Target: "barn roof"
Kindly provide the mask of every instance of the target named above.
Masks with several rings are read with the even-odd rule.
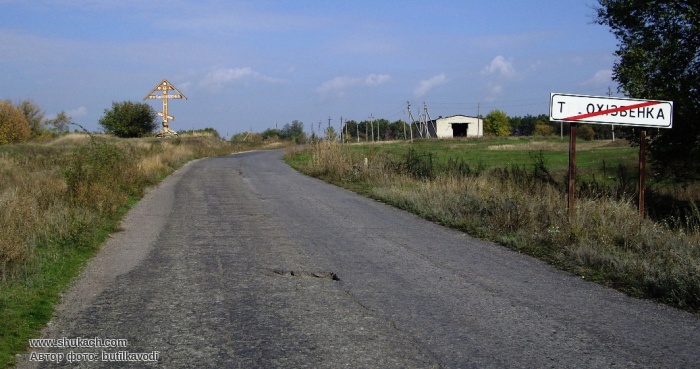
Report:
[[[435,119],[431,120],[432,121],[436,121],[442,119],[446,119],[458,117],[462,117],[476,119],[480,119],[477,117],[471,116],[459,114],[455,115],[454,115],[443,117],[441,116]]]

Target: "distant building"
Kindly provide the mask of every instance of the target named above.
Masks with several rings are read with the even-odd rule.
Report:
[[[434,120],[428,121],[428,131],[431,137],[444,138],[467,137],[483,137],[483,119],[479,118],[462,115],[453,115],[455,116],[444,117],[440,117]]]

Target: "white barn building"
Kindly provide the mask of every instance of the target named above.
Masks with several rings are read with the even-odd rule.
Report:
[[[453,115],[455,116],[444,117],[440,117],[434,120],[428,121],[428,130],[431,137],[443,138],[466,137],[483,137],[483,119],[479,118],[462,115]]]

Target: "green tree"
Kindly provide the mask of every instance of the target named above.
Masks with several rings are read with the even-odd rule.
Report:
[[[500,110],[492,110],[484,119],[484,133],[488,135],[499,136],[509,136],[511,133],[511,127],[508,116],[507,117],[506,113]]]
[[[31,135],[32,137],[36,137],[40,136],[45,132],[45,128],[43,122],[44,114],[39,106],[31,100],[27,99],[20,102],[17,107],[22,113],[25,117],[30,127]]]
[[[325,140],[330,141],[336,141],[338,138],[336,131],[333,126],[330,126],[325,129]]]
[[[14,143],[27,141],[30,138],[31,132],[29,124],[26,118],[20,109],[14,106],[11,101],[8,100],[4,101],[0,101],[0,144]]]
[[[61,111],[55,118],[46,120],[45,125],[53,132],[57,134],[64,134],[69,132],[69,126],[72,122],[72,118],[65,113],[65,111]]]
[[[271,139],[275,139],[280,138],[281,134],[279,129],[270,129],[272,128],[264,130],[261,135],[264,140]]]
[[[132,137],[142,137],[154,131],[157,126],[156,119],[157,115],[151,106],[145,103],[139,103],[128,101],[123,102],[113,102],[112,109],[105,109],[105,115],[99,120],[99,124],[103,127],[106,133],[113,134],[119,137],[129,138]]]
[[[542,121],[547,122],[549,121],[549,116],[545,114],[534,116],[529,114],[522,117],[517,116],[509,117],[509,121],[512,129],[513,134],[517,136],[526,136],[537,135],[539,134],[536,130],[538,122]]]
[[[302,143],[306,142],[306,135],[304,131],[303,122],[295,120],[290,123],[285,124],[280,132],[280,138],[290,140],[296,143]]]
[[[358,135],[359,127],[358,123],[354,120],[349,120],[347,121],[346,121],[342,128],[343,135],[345,140],[348,141],[357,140]]]
[[[398,120],[393,122],[388,126],[391,132],[391,137],[394,139],[405,139],[410,136],[409,126],[402,120]]]
[[[620,91],[631,97],[636,98],[674,101],[673,129],[661,130],[648,147],[654,168],[674,179],[696,179],[700,177],[700,85],[700,4],[695,0],[598,0],[599,4],[596,21],[600,24],[609,26],[618,41],[617,60],[613,67],[613,79],[618,82]]]

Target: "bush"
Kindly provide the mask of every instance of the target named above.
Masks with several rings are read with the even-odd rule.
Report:
[[[485,117],[484,121],[484,125],[483,129],[485,134],[495,136],[500,136],[502,137],[511,135],[511,126],[508,117],[505,112],[498,110],[493,110]]]
[[[267,129],[261,133],[262,137],[265,140],[272,139],[276,139],[280,137],[281,135],[281,131],[277,129]]]
[[[541,121],[538,120],[535,125],[534,130],[534,134],[538,136],[550,136],[554,134],[554,127],[553,127],[545,122]]]
[[[90,143],[77,148],[63,170],[64,177],[67,187],[67,193],[74,204],[91,208],[99,213],[112,212],[116,211],[116,204],[124,201],[125,195],[140,195],[134,188],[135,159],[129,155],[129,151],[112,143],[100,142],[92,138]]]
[[[30,126],[21,110],[15,107],[10,101],[6,100],[7,101],[0,101],[0,144],[14,143],[27,141],[31,134]]]
[[[576,131],[577,138],[584,139],[582,140],[590,141],[594,139],[595,137],[595,132],[591,126],[589,125],[579,125]]]
[[[222,139],[222,138],[219,132],[215,129],[210,127],[205,127],[207,128],[200,129],[184,130],[180,130],[179,133],[181,135],[204,136],[211,136],[217,139]]]
[[[157,115],[150,105],[143,103],[137,103],[129,101],[119,103],[113,102],[111,110],[105,109],[105,115],[99,120],[99,124],[104,128],[106,133],[113,134],[119,137],[127,138],[140,137],[144,136],[154,131],[157,126],[156,119]]]

